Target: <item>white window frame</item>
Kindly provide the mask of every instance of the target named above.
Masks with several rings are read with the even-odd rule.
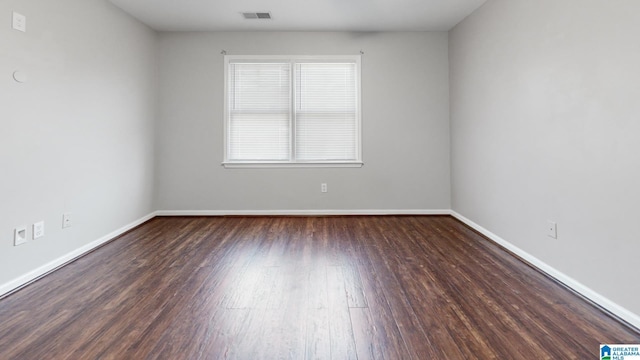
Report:
[[[310,167],[363,167],[362,159],[361,124],[361,55],[329,56],[294,56],[288,55],[284,56],[266,55],[224,55],[224,125],[223,130],[224,158],[222,164],[225,168],[269,168]],[[229,160],[228,155],[230,121],[229,108],[229,62],[256,62],[291,63],[291,90],[294,94],[291,95],[291,111],[292,117],[290,125],[290,151],[291,159],[284,161],[245,161]],[[355,145],[356,159],[352,161],[305,161],[295,160],[295,93],[295,63],[320,63],[325,62],[330,63],[347,62],[356,64],[356,134]]]

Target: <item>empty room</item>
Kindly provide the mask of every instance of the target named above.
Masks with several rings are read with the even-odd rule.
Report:
[[[636,222],[640,217],[640,2],[633,0],[192,0],[2,0],[0,12],[0,359],[640,359],[640,230]]]

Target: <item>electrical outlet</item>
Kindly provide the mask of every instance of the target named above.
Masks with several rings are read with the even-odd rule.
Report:
[[[557,225],[555,222],[549,221],[547,223],[547,236],[552,238],[557,239]]]
[[[34,223],[33,226],[32,236],[34,240],[44,236],[44,222],[42,221],[36,223]]]
[[[321,191],[322,193],[326,193],[328,192],[327,183],[321,183]]]
[[[67,228],[72,226],[72,214],[70,213],[63,213],[62,228]]]
[[[26,227],[19,227],[14,229],[14,246],[17,246],[23,244],[27,242],[27,231]]]
[[[22,32],[26,32],[26,16],[16,12],[13,12],[12,21],[12,28],[14,29]]]

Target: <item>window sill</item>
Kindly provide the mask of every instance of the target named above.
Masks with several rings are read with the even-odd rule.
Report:
[[[222,165],[226,168],[361,168],[364,164],[360,160],[355,162],[334,162],[312,163],[296,162],[298,163],[284,162],[223,162]]]

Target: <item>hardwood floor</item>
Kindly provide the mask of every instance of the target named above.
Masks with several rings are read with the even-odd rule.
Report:
[[[414,359],[588,359],[597,357],[600,343],[640,343],[640,335],[539,273],[451,217],[444,216],[364,217],[253,217],[249,218],[199,217],[157,218],[0,301],[0,359]]]

